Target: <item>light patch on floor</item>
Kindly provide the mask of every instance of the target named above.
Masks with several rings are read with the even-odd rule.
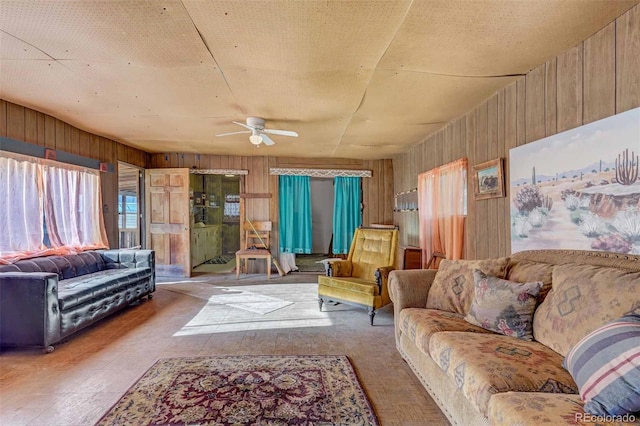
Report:
[[[264,295],[244,291],[239,293],[233,292],[233,293],[211,296],[208,301],[212,304],[222,304],[252,312],[264,315],[292,304],[294,302],[289,302],[272,297]]]
[[[328,314],[331,310],[352,308],[344,306],[338,307],[325,306],[324,311],[319,310],[317,299],[317,283],[288,283],[222,286],[203,281],[158,283],[158,285],[167,290],[206,300],[206,303],[174,336],[183,336],[256,330],[330,326],[334,324]]]

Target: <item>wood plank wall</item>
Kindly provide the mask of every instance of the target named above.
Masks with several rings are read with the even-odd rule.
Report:
[[[587,40],[533,69],[514,83],[498,92],[485,102],[463,116],[451,122],[444,128],[407,152],[393,158],[394,193],[416,188],[418,174],[462,157],[468,157],[470,171],[473,165],[499,157],[505,158],[505,180],[509,183],[508,168],[509,149],[567,130],[635,108],[640,107],[640,6],[636,6]],[[470,259],[510,255],[510,222],[508,184],[506,198],[474,201],[471,177],[469,172],[468,187],[468,214],[466,226],[465,257]],[[400,245],[419,245],[418,214],[413,212],[394,213],[394,222],[400,226]]]
[[[144,168],[148,161],[148,154],[137,149],[122,144],[107,138],[84,131],[44,113],[0,99],[0,136],[74,154],[93,159],[114,164],[117,170],[118,161],[122,161],[136,166]],[[101,173],[102,197],[105,225],[110,246],[115,249],[119,245],[117,204],[118,182],[117,173]]]
[[[180,167],[207,169],[240,169],[249,170],[244,179],[245,193],[272,193],[272,198],[245,199],[246,217],[255,220],[269,220],[273,221],[272,247],[279,247],[278,186],[278,177],[269,175],[269,168],[306,168],[372,170],[372,178],[363,178],[363,224],[382,223],[389,224],[393,223],[393,165],[391,159],[370,161],[346,159],[339,159],[272,157],[265,156],[259,157],[204,155],[176,153],[151,154],[149,168]]]

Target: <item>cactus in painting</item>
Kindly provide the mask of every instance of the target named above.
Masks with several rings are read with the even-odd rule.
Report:
[[[553,203],[553,202],[552,198],[548,195],[545,195],[543,198],[542,203],[542,207],[548,211],[550,211],[552,207]]]
[[[531,183],[534,187],[536,184],[536,176],[535,165],[532,169],[532,178]]]
[[[616,166],[615,170],[616,174],[616,181],[622,185],[631,185],[638,179],[639,167],[639,156],[632,151],[629,158],[629,149],[625,149],[618,157],[615,162]]]

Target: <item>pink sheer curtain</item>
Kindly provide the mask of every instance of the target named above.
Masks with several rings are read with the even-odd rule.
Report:
[[[466,180],[467,160],[464,158],[420,174],[418,179],[419,240],[423,252],[422,261],[425,268],[434,252],[444,253],[447,259],[462,259],[464,247],[464,221],[466,214]]]
[[[0,264],[4,264],[14,262],[22,258],[37,255],[46,250],[43,241],[43,214],[42,191],[39,165],[23,156],[0,151],[0,200],[4,204],[0,210]]]
[[[101,208],[101,193],[99,172],[91,170],[67,166],[59,166],[49,163],[44,168],[45,216],[50,239],[53,247],[73,252],[91,249],[107,248],[107,240]]]
[[[0,210],[0,264],[12,263],[21,259],[44,255],[61,254],[91,249],[104,248],[108,247],[101,206],[100,174],[96,171],[2,151],[0,155],[0,202],[6,204]],[[44,235],[45,218],[51,247],[45,246]]]

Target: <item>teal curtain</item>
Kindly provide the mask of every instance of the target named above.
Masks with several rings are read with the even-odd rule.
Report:
[[[293,253],[310,254],[312,249],[312,216],[311,201],[310,176],[289,176],[279,175],[279,205],[280,217],[279,221],[280,239],[280,252],[285,253]]]
[[[333,248],[332,250],[334,254],[346,254],[349,250],[355,230],[362,224],[361,207],[361,178],[357,177],[334,177],[334,201],[333,224]]]

